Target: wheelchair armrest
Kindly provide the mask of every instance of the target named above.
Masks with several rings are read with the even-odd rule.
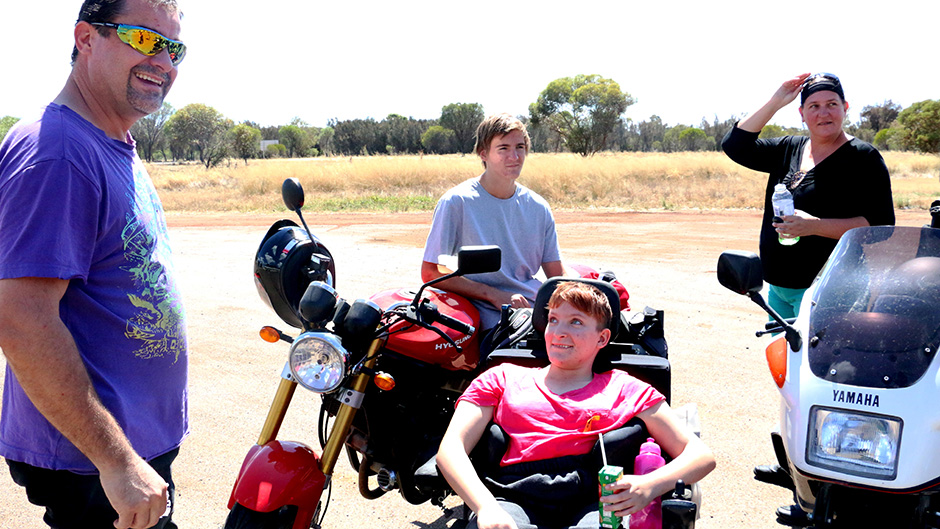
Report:
[[[633,344],[612,343],[607,346],[599,353],[594,370],[598,372],[611,369],[619,369],[625,371],[636,378],[651,385],[666,397],[666,402],[671,403],[671,368],[669,360],[662,357],[636,353],[640,346]]]
[[[500,364],[506,362],[527,367],[543,367],[549,364],[547,355],[544,350],[522,349],[498,349],[493,351],[486,357],[485,361],[484,370]]]
[[[498,466],[508,447],[508,437],[500,426],[491,422],[469,455],[470,459],[478,473],[482,474]],[[448,486],[437,465],[435,454],[417,469],[415,473],[415,481],[418,488],[425,490],[433,490]]]

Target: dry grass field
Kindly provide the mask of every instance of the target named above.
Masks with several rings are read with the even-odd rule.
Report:
[[[307,192],[308,211],[430,211],[442,193],[457,183],[483,171],[478,157],[470,155],[432,155],[424,156],[361,156],[338,158],[251,160],[247,165],[241,160],[233,160],[209,170],[198,164],[155,164],[148,167],[168,212],[269,212],[283,208],[278,190],[284,178],[298,177]],[[521,182],[546,198],[555,210],[596,208],[621,211],[761,208],[766,175],[743,168],[717,152],[688,152],[684,153],[602,153],[586,158],[572,154],[530,154]],[[940,194],[940,156],[886,151],[885,157],[891,176],[896,207],[924,209]]]

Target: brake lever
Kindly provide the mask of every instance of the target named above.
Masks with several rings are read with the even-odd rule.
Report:
[[[406,309],[405,319],[410,322],[430,330],[434,332],[452,346],[454,347],[457,352],[461,352],[462,348],[448,335],[444,331],[430,323],[426,322],[421,316],[421,309],[426,307],[425,302],[434,307],[436,313],[436,306],[426,300],[422,300],[420,305],[416,307],[413,303],[408,305]]]
[[[449,335],[439,328],[422,322],[421,325],[433,331],[454,347],[457,352],[462,352],[462,349]]]
[[[756,337],[760,337],[764,336],[768,334],[773,334],[783,332],[783,328],[779,326],[765,330],[757,331],[755,333]]]

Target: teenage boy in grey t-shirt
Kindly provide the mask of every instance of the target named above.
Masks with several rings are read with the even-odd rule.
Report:
[[[531,306],[541,282],[534,277],[541,267],[547,278],[563,275],[565,269],[561,261],[553,217],[546,200],[517,182],[530,147],[530,141],[524,123],[506,113],[487,117],[477,128],[475,150],[483,162],[484,172],[478,177],[465,181],[445,193],[436,206],[423,257],[422,279],[428,281],[452,272],[441,263],[441,256],[454,256],[460,247],[468,245],[498,245],[502,251],[502,265],[498,272],[474,275],[472,279],[460,276],[436,285],[442,289],[462,295],[471,300],[480,312],[482,329],[490,329],[498,323],[500,308],[504,303],[516,308]]]

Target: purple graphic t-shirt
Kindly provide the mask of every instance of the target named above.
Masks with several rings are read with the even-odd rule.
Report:
[[[110,139],[100,130],[67,107],[50,104],[38,120],[18,122],[0,145],[0,278],[46,277],[70,280],[60,306],[60,316],[72,334],[99,397],[120,424],[138,454],[148,460],[178,447],[188,430],[187,393],[188,362],[184,312],[174,278],[164,212],[152,183],[132,144]],[[0,419],[0,456],[36,466],[85,473],[94,473],[96,468],[35,409],[7,365]]]

